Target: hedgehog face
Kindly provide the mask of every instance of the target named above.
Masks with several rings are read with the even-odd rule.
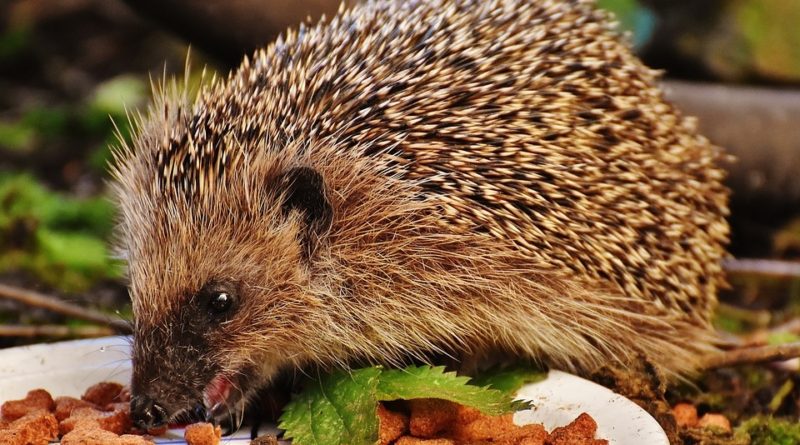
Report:
[[[193,214],[197,209],[186,208],[167,214],[153,214],[161,220],[152,227],[169,228],[170,234],[134,233],[147,239],[140,243],[130,239],[129,265],[135,322],[133,351],[132,412],[135,423],[143,428],[156,426],[175,418],[222,417],[240,413],[248,396],[266,383],[281,369],[304,356],[304,340],[297,332],[309,332],[309,313],[320,306],[307,290],[311,260],[322,232],[330,222],[331,210],[325,198],[321,177],[311,168],[290,168],[262,189],[270,190],[258,212],[238,212],[235,218],[229,208],[236,203],[236,191],[202,210],[204,216],[200,218]]]

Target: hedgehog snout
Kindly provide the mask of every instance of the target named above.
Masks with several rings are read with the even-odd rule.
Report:
[[[135,426],[143,430],[147,430],[152,428],[159,427],[166,424],[169,418],[169,415],[166,409],[154,399],[146,395],[139,395],[132,398],[130,405],[132,422]]]

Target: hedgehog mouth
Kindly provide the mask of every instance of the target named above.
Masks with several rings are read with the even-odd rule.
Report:
[[[219,419],[227,417],[231,420],[237,418],[240,411],[242,411],[240,404],[244,399],[238,379],[226,374],[220,373],[215,376],[203,390],[203,404],[205,407],[208,418],[215,419]]]

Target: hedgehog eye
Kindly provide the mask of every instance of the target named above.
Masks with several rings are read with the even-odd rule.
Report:
[[[211,296],[209,303],[209,309],[214,313],[219,315],[228,312],[232,306],[233,302],[233,297],[229,293],[225,292],[214,292]]]
[[[208,313],[213,317],[219,317],[227,315],[233,311],[236,305],[236,299],[233,293],[227,290],[211,290],[203,292],[205,295],[205,303]]]

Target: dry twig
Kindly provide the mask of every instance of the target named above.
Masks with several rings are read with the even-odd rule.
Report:
[[[10,299],[30,306],[39,307],[69,316],[96,323],[111,328],[114,332],[121,333],[130,333],[130,327],[128,323],[122,320],[116,320],[109,316],[99,311],[81,307],[61,300],[55,297],[17,287],[0,284],[0,298]]]
[[[765,275],[778,277],[795,278],[800,278],[800,262],[764,259],[729,259],[724,262],[724,268],[728,273]]]
[[[76,337],[89,338],[113,335],[117,332],[111,328],[103,326],[77,326],[55,325],[0,325],[0,337],[36,337],[69,338]]]
[[[706,361],[706,368],[710,369],[737,365],[770,362],[783,361],[794,358],[800,357],[800,342],[796,342],[779,345],[772,345],[734,349],[722,352],[709,357]]]

